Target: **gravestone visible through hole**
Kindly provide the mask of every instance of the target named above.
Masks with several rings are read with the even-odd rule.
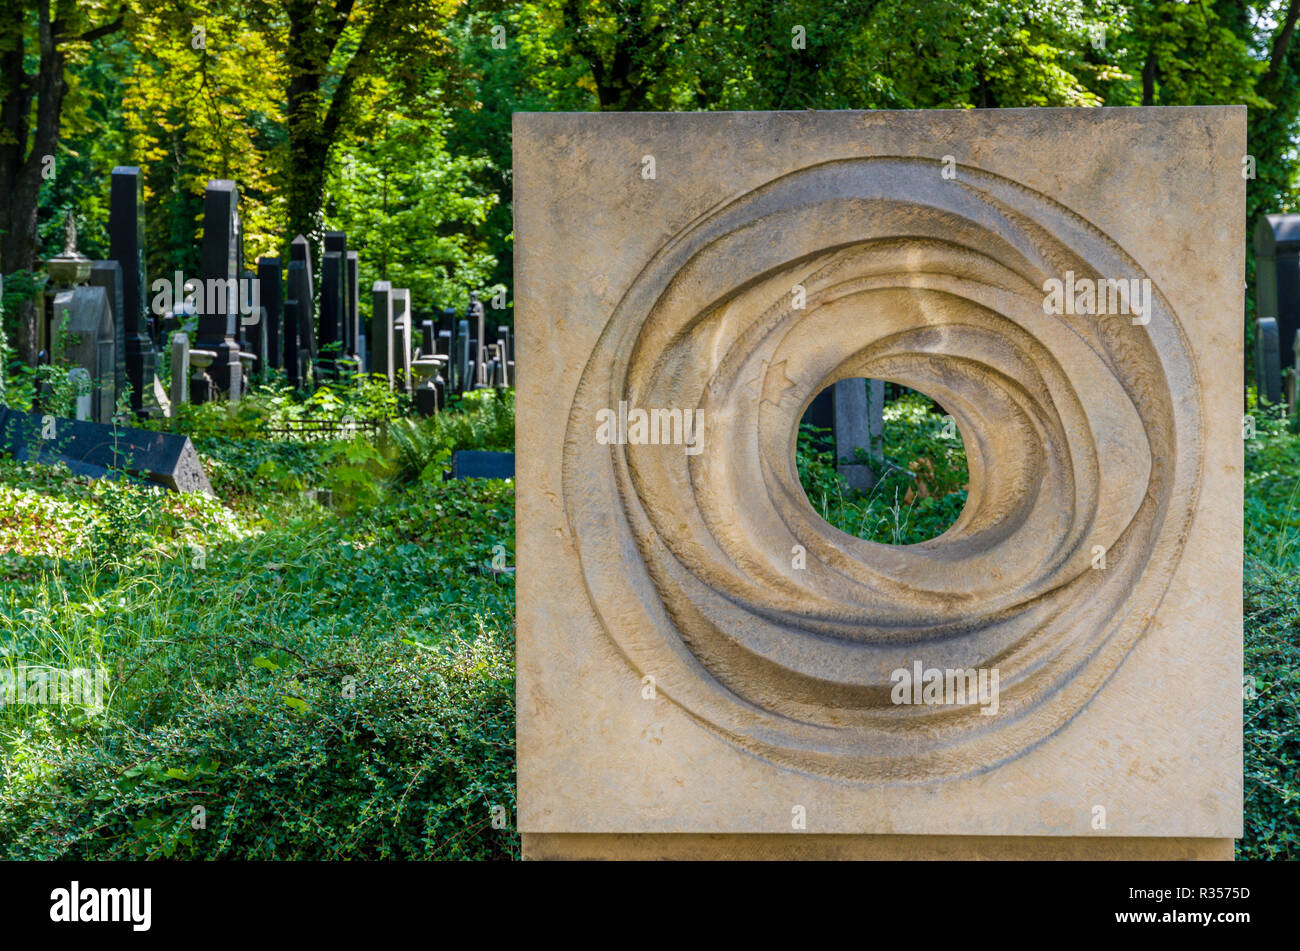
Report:
[[[858,421],[845,419],[849,411],[862,417],[862,430],[869,415],[867,405],[872,389],[875,399],[884,401],[885,381],[841,380],[823,392],[833,391],[837,401],[835,417],[837,440],[834,452],[806,426],[801,426],[795,452],[800,482],[810,506],[831,526],[856,537],[884,544],[911,546],[937,538],[956,524],[965,507],[969,477],[964,444],[956,420],[927,395],[905,388],[882,408],[878,430],[854,461],[844,464],[845,430],[852,430]],[[858,475],[864,469],[872,475],[864,488]]]

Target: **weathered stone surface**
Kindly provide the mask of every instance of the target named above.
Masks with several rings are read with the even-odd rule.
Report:
[[[93,261],[90,280],[91,285],[104,288],[107,295],[114,322],[115,360],[113,379],[114,400],[127,391],[128,379],[126,360],[125,309],[125,295],[122,270],[117,260]]]
[[[84,369],[90,380],[90,418],[101,423],[111,421],[114,412],[116,396],[115,382],[117,362],[116,333],[110,296],[104,287],[91,285],[75,287],[55,293],[51,305],[50,353],[55,361]]]
[[[648,833],[653,854],[697,855],[706,835],[824,834],[914,837],[918,848],[949,836],[1007,837],[1001,855],[1033,855],[1030,838],[1156,840],[1131,855],[1224,857],[1241,831],[1241,442],[1244,108],[1206,108],[644,115],[515,115],[516,332],[527,370],[518,381],[518,814],[526,855],[581,855],[583,834],[603,834],[603,854],[637,855]],[[968,505],[949,533],[919,546],[887,547],[840,534],[815,515],[799,485],[792,448],[802,410],[827,385],[854,376],[896,382],[930,393],[955,417],[972,466]],[[896,671],[923,668],[998,671],[998,703],[895,704]],[[697,447],[597,441],[601,417],[620,406],[698,411]],[[1048,313],[1050,280],[1150,280],[1150,304],[1141,315]]]

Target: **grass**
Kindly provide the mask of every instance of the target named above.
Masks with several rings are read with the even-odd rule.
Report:
[[[224,415],[207,410],[187,421],[221,498],[166,494],[128,483],[88,483],[58,469],[0,464],[0,569],[6,582],[0,608],[0,670],[84,668],[107,671],[103,710],[72,704],[10,704],[0,707],[0,852],[10,858],[511,858],[519,853],[514,825],[513,684],[513,574],[492,570],[496,551],[513,552],[513,484],[499,481],[442,482],[440,465],[453,445],[499,449],[512,419],[512,403],[486,393],[432,422],[405,424],[380,445],[362,436],[299,446],[265,439],[274,391]],[[334,504],[325,508],[304,495],[304,487],[330,487]]]

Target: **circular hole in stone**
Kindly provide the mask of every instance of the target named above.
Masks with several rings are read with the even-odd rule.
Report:
[[[914,545],[939,537],[959,519],[966,501],[969,477],[963,440],[954,419],[932,397],[900,385],[877,380],[847,379],[828,386],[811,402],[801,421],[796,444],[796,463],[800,481],[810,505],[829,524],[858,538],[889,545]]]

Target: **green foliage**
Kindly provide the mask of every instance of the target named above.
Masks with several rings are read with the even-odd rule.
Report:
[[[965,505],[968,476],[964,448],[954,427],[932,409],[931,401],[919,393],[908,393],[884,406],[884,472],[866,495],[850,490],[837,473],[832,452],[816,450],[819,431],[810,426],[801,427],[795,455],[800,479],[811,504],[828,523],[846,533],[883,544],[904,545],[920,543],[939,536],[956,521]],[[855,461],[871,464],[866,455]]]
[[[446,137],[450,121],[440,105],[415,103],[403,113],[385,112],[381,125],[369,135],[342,148],[328,183],[327,227],[347,231],[350,248],[355,248],[377,277],[410,288],[417,316],[450,306],[463,313],[470,289],[486,289],[496,262],[480,231],[498,196],[481,188],[475,180],[488,172],[489,159],[449,154]]]
[[[1249,553],[1245,565],[1245,671],[1244,698],[1245,750],[1245,834],[1236,847],[1238,859],[1300,859],[1300,728],[1295,717],[1300,701],[1300,572],[1293,567],[1281,569]]]
[[[1252,387],[1247,396],[1248,421],[1254,422],[1255,436],[1245,442],[1245,576],[1244,609],[1245,835],[1236,848],[1238,859],[1300,859],[1300,728],[1295,715],[1300,705],[1300,444],[1295,420],[1288,420],[1278,409],[1261,406]]]
[[[213,436],[199,438],[244,473],[260,456],[264,494],[243,492],[220,501],[76,479],[56,468],[4,463],[0,475],[0,566],[6,578],[0,608],[0,663],[108,670],[106,708],[97,713],[65,704],[0,706],[0,849],[8,857],[515,858],[513,730],[513,574],[494,570],[496,554],[513,551],[513,488],[509,482],[386,481],[374,495],[323,508],[267,475],[271,464],[319,483],[344,466],[383,465],[379,451],[362,438],[303,444]],[[440,439],[463,433],[489,444],[512,424],[511,400],[479,395],[465,402],[468,421],[442,424]],[[79,542],[87,557],[65,557],[58,542],[39,548],[53,525]],[[92,554],[110,545],[119,558],[102,564]],[[206,829],[192,828],[196,805],[206,810]],[[504,828],[493,828],[493,807],[503,807]]]

